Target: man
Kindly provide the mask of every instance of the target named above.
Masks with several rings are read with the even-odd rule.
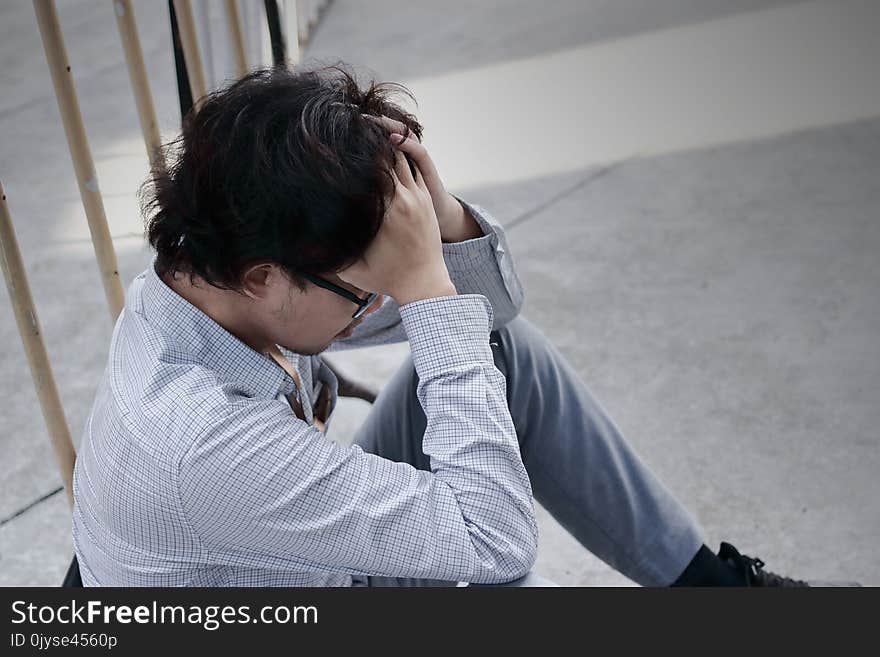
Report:
[[[725,543],[717,556],[705,546],[696,522],[637,458],[568,363],[535,327],[518,314],[524,297],[502,229],[485,210],[448,194],[421,140],[421,125],[387,98],[388,86],[372,84],[365,92],[342,66],[314,71],[258,71],[208,98],[198,113],[189,115],[166,170],[155,172],[143,204],[156,260],[128,288],[125,309],[115,326],[108,363],[81,444],[75,472],[74,544],[84,585],[285,586],[551,584],[532,572],[538,541],[532,494],[585,546],[641,585],[803,585],[762,570],[762,564]],[[324,351],[408,340],[412,354],[380,394],[350,448],[328,438],[339,382],[319,356]]]

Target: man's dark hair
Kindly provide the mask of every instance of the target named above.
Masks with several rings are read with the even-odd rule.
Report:
[[[415,118],[388,99],[388,92],[393,86],[415,99],[404,86],[372,81],[368,89],[361,90],[354,74],[342,63],[317,69],[292,71],[280,68],[258,70],[207,97],[200,109],[185,116],[181,136],[165,147],[166,168],[155,170],[140,191],[148,241],[157,252],[156,267],[158,274],[180,272],[196,275],[218,288],[240,290],[241,276],[248,265],[262,260],[278,263],[301,290],[306,283],[296,273],[318,274],[338,271],[359,259],[378,231],[395,188],[391,174],[396,155],[385,128],[360,113],[396,118],[421,140],[422,127]]]

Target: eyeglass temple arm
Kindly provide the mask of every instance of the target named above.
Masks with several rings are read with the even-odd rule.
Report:
[[[310,275],[300,274],[305,278],[314,284],[325,289],[336,292],[336,293],[341,295],[353,302],[360,305],[363,300],[353,293],[341,287],[332,284],[319,278]]]

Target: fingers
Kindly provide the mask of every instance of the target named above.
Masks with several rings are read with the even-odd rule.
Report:
[[[429,191],[425,182],[425,180],[420,168],[416,167],[416,172],[415,181],[418,186],[423,190],[427,192]]]
[[[389,131],[391,138],[395,135],[405,136],[408,132],[408,137],[399,143],[392,139],[398,149],[402,150],[410,156],[416,170],[416,180],[412,176],[406,177],[401,176],[401,181],[408,184],[411,179],[414,185],[431,190],[441,185],[436,169],[427,151],[413,132],[402,122],[383,115],[379,116],[362,113],[361,116],[383,127]],[[418,183],[421,178],[425,184]]]
[[[403,151],[399,150],[395,150],[396,159],[395,168],[394,168],[398,178],[403,185],[412,190],[416,190],[417,186],[408,162]]]
[[[399,159],[402,155],[398,152],[396,161],[394,167],[390,170],[391,176],[394,182],[395,190],[399,187],[407,188],[403,181],[401,181],[399,173],[400,167]],[[408,165],[406,168],[408,169]]]
[[[401,122],[383,115],[381,116],[376,116],[368,114],[362,114],[361,116],[379,124],[392,133],[397,133],[403,135],[407,134],[407,126]],[[409,130],[409,134],[413,137],[415,137],[415,133]]]
[[[430,197],[430,191],[421,172],[417,167],[415,168],[416,174],[415,179],[412,184],[408,183],[405,185],[400,179],[398,172],[400,169],[400,159],[404,160],[402,165],[406,173],[411,173],[409,165],[406,163],[405,158],[401,152],[398,152],[396,156],[397,158],[395,166],[391,171],[391,175],[394,182],[395,187],[400,186],[405,186],[412,190],[420,189]]]
[[[383,115],[377,116],[362,113],[361,116],[383,127],[390,132],[390,138],[397,134],[402,137],[408,133],[409,136],[398,143],[392,138],[392,143],[409,155],[416,171],[416,178],[401,176],[401,181],[408,185],[411,179],[414,186],[430,190],[437,175],[436,170],[425,148],[418,139],[416,134],[412,131],[402,122]],[[424,175],[424,184],[420,184],[418,180],[423,179],[419,172]]]
[[[442,194],[444,189],[438,173],[432,159],[428,153],[426,147],[420,142],[413,138],[408,138],[397,144],[398,149],[403,151],[409,155],[414,163],[417,169],[423,175],[426,186],[433,196],[436,192],[438,199]]]

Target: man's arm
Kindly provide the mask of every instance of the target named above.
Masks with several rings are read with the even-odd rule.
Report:
[[[283,402],[243,402],[204,432],[179,465],[179,487],[182,508],[202,544],[216,560],[233,562],[242,555],[257,556],[267,567],[492,583],[509,581],[525,574],[533,565],[537,548],[537,531],[530,485],[507,404],[504,377],[495,367],[488,341],[493,309],[479,294],[426,298],[402,305],[401,314],[419,379],[417,393],[427,418],[422,450],[430,457],[431,472],[363,452],[360,446],[342,447],[296,418]]]
[[[494,314],[492,330],[502,327],[519,313],[524,299],[524,291],[516,271],[503,228],[488,211],[478,205],[469,203],[457,197],[468,216],[459,232],[452,237],[467,237],[479,230],[481,236],[457,242],[442,242],[443,255],[451,280],[460,294],[481,294],[489,300]],[[406,341],[407,336],[401,321],[398,304],[391,298],[386,296],[382,306],[374,312],[366,316],[350,337],[333,342],[327,352]]]
[[[455,197],[458,211],[455,216],[455,220],[449,222],[441,228],[441,239],[443,243],[458,243],[484,236],[486,232],[482,229],[465,202]]]
[[[444,259],[451,278],[460,294],[482,294],[488,298],[494,312],[493,331],[503,326],[518,314],[523,303],[524,295],[523,288],[516,272],[504,229],[485,209],[478,205],[466,202],[455,196],[484,236],[460,242],[442,244]]]

